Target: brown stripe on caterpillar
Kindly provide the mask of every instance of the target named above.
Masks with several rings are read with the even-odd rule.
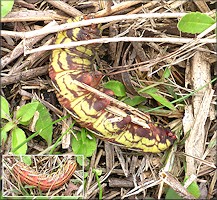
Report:
[[[42,191],[54,190],[60,187],[68,181],[71,177],[75,171],[77,166],[76,162],[71,160],[68,160],[59,170],[53,173],[49,174],[40,173],[36,171],[35,170],[24,163],[19,161],[13,165],[12,170],[14,174],[18,179],[21,183],[26,184],[37,187]]]

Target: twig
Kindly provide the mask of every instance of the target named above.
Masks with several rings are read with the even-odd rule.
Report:
[[[43,34],[37,37],[35,37],[26,41],[22,40],[13,50],[14,51],[12,51],[3,57],[1,59],[1,69],[2,69],[8,64],[17,58],[24,53],[25,47],[25,46],[30,47],[31,47],[36,43],[42,39],[43,37],[47,35],[48,34]],[[51,27],[55,24],[57,23],[54,21],[52,22],[51,22],[43,28],[41,30],[43,33],[43,29],[44,30],[48,28],[51,29]]]
[[[196,5],[202,13],[207,12],[211,11],[210,10],[210,9],[205,1],[203,1],[193,0],[194,4],[196,4]]]
[[[64,12],[73,17],[75,16],[79,16],[84,14],[80,11],[71,6],[63,1],[45,0],[49,3],[60,10],[64,11]]]
[[[133,0],[135,1],[130,1],[122,2],[116,5],[112,6],[109,12],[108,11],[107,9],[102,10],[96,13],[95,16],[96,17],[100,17],[108,15],[106,14],[111,14],[118,11],[127,9],[128,8],[132,6],[140,3],[144,1],[138,0],[140,1],[136,0],[138,1]]]
[[[113,98],[102,92],[97,89],[93,88],[90,86],[74,79],[70,81],[72,82],[70,83],[75,84],[78,86],[96,94],[103,98],[107,99],[112,103],[116,105],[115,107],[113,106],[107,106],[106,109],[110,112],[115,114],[118,116],[125,117],[129,115],[126,111],[132,113],[131,118],[132,122],[136,124],[140,125],[144,127],[147,127],[147,122],[150,122],[151,120],[150,116],[146,113],[144,113],[141,111],[137,109],[126,104],[125,103]],[[121,107],[121,109],[120,109],[117,107]]]
[[[11,84],[16,83],[20,81],[28,80],[33,78],[39,76],[46,74],[47,74],[48,68],[48,66],[42,66],[44,67],[33,68],[35,69],[30,69],[30,70],[18,73],[15,75],[11,75],[6,77],[2,77],[1,79],[1,83],[3,87],[4,86]]]
[[[217,176],[217,171],[215,171],[214,176],[213,174],[212,180],[210,185],[208,194],[207,199],[211,199],[213,197],[212,194],[214,194],[214,191],[216,187],[215,188],[216,184]]]
[[[121,187],[128,188],[133,188],[134,186],[134,184],[132,180],[125,178],[120,178],[122,179],[118,178],[112,177],[108,180],[109,184],[109,187],[118,188],[123,188]]]
[[[1,33],[2,36],[8,35],[9,36],[14,36],[24,38],[29,38],[37,36],[44,34],[48,34],[66,30],[70,29],[84,26],[88,26],[92,24],[97,24],[106,23],[114,21],[128,20],[145,19],[156,18],[160,19],[167,18],[178,18],[182,17],[187,14],[185,13],[147,13],[143,14],[139,14],[125,15],[120,15],[105,17],[92,19],[80,21],[78,22],[68,23],[60,25],[55,26],[51,28],[47,28],[44,30],[36,30],[28,32],[20,32],[8,31],[2,30]]]
[[[162,181],[163,181],[167,184],[181,196],[186,199],[195,199],[194,196],[191,195],[184,186],[182,186],[180,182],[169,173],[164,171],[162,171],[159,175]]]
[[[8,76],[13,75],[22,71],[22,69],[26,68],[31,69],[29,68],[33,68],[35,67],[31,67],[40,59],[44,59],[43,58],[48,56],[50,52],[46,51],[48,52],[41,51],[40,52],[34,53],[28,56],[22,64],[18,66],[16,65],[13,66],[10,70],[8,74],[7,74]],[[52,38],[45,42],[46,43],[42,46],[51,45],[53,42],[53,38]]]
[[[172,57],[173,55],[175,58],[175,55],[182,56],[180,55],[186,54],[186,53],[191,51],[205,44],[203,43],[199,43],[198,45],[198,41],[206,35],[212,31],[216,29],[216,27],[217,23],[214,23],[214,24],[201,33],[194,39],[193,39],[188,43],[187,43],[179,48],[179,49],[172,53],[171,54],[170,56]],[[154,71],[151,73],[153,74],[162,69],[165,66],[163,66]],[[171,66],[174,63],[170,63]]]
[[[126,194],[124,196],[123,195],[121,199],[125,199],[124,198],[138,194],[148,188],[153,187],[157,185],[160,185],[158,184],[162,181],[161,180],[157,180],[151,179],[153,180],[149,180],[144,183],[143,184],[136,187],[131,190]]]
[[[26,50],[26,52],[24,53],[29,54],[34,53],[40,51],[51,50],[61,48],[69,48],[77,46],[86,45],[94,43],[103,43],[118,42],[123,41],[127,42],[131,41],[142,42],[150,42],[169,43],[179,44],[188,43],[193,41],[196,39],[186,38],[149,38],[131,37],[119,37],[117,38],[104,38],[88,40],[75,42],[71,42],[66,44],[60,44],[45,46],[37,48],[30,50]],[[215,38],[211,39],[205,39],[207,38],[203,39],[197,39],[197,42],[200,43],[216,43],[216,39]]]
[[[152,6],[153,6],[159,2],[157,1],[151,1],[146,4],[139,7],[128,13],[127,14],[127,15],[131,14],[135,14],[139,12],[143,9],[146,9]]]
[[[21,11],[13,12],[9,13],[6,17],[2,18],[1,17],[1,22],[17,22],[38,21],[60,20],[67,19],[66,17],[59,15],[52,11],[53,10],[42,11],[24,10],[25,11]]]

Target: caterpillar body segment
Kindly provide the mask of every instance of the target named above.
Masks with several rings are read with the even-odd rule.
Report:
[[[12,169],[15,175],[21,183],[26,184],[37,187],[42,191],[54,190],[60,187],[68,181],[72,176],[77,166],[76,162],[72,161],[73,160],[68,160],[59,170],[55,172],[50,174],[46,174],[40,173],[36,171],[35,170],[24,163],[23,162],[19,162],[15,163]]]
[[[52,52],[51,63],[49,70],[49,75],[57,92],[57,97],[60,103],[76,120],[83,127],[87,128],[101,138],[110,142],[118,144],[131,149],[155,153],[163,151],[169,147],[175,141],[176,137],[170,130],[156,126],[151,121],[149,115],[144,114],[123,103],[119,103],[111,97],[113,95],[112,91],[100,87],[100,82],[102,78],[102,73],[98,71],[93,71],[93,65],[95,52],[98,46],[97,44],[92,44],[90,45],[75,47],[68,49],[57,49]],[[95,25],[64,31],[57,34],[56,44],[65,43],[82,40],[92,39],[101,37],[101,32],[99,27]],[[105,93],[103,97],[97,94],[97,92],[92,92],[76,83],[77,81],[88,87],[99,90]],[[84,17],[77,17],[73,20],[69,19],[69,22],[82,20]]]

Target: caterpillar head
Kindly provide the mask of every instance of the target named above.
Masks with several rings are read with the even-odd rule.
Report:
[[[172,131],[166,128],[164,128],[161,126],[155,125],[152,123],[147,124],[149,125],[151,132],[156,139],[157,141],[158,139],[159,143],[162,143],[167,144],[167,146],[168,146],[172,145],[177,138],[176,135],[175,135],[171,132]]]
[[[75,41],[77,41],[88,40],[101,38],[101,28],[100,30],[101,25],[94,24],[90,24],[92,25],[76,28],[75,28],[72,30],[67,30],[67,36]],[[92,17],[90,16],[79,16],[72,19],[70,19],[66,22],[78,22],[84,20],[92,19]],[[91,44],[91,46],[99,46],[99,44]]]

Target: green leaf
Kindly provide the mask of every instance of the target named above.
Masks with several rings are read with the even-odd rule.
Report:
[[[98,184],[99,190],[99,200],[102,200],[103,192],[99,177],[98,172],[100,171],[93,169],[93,173],[94,173]]]
[[[214,138],[209,141],[208,148],[214,148],[215,147],[217,142],[216,139],[217,138]]]
[[[14,128],[15,126],[16,128],[16,124],[12,121],[9,121],[8,123],[4,125],[4,127],[0,130],[7,132],[8,132]]]
[[[200,191],[199,187],[195,181],[193,183],[188,186],[187,191],[191,194],[197,199],[200,197]],[[169,188],[166,194],[165,200],[166,199],[184,199],[178,195],[172,188]],[[184,181],[184,183],[186,182],[188,178],[186,177]]]
[[[1,144],[4,144],[4,141],[5,143],[7,139],[7,135],[9,131],[13,129],[13,128],[17,126],[13,121],[9,121],[7,124],[6,123],[2,129],[1,127]]]
[[[85,179],[89,176],[88,172],[84,172],[84,179]]]
[[[19,144],[16,148],[12,149],[12,153],[13,152],[17,150],[22,146],[24,145],[22,144],[28,143],[28,142],[39,134],[39,131],[36,132],[31,135],[25,140],[21,143],[20,142],[20,146]],[[57,123],[69,117],[67,116],[65,116],[61,118],[56,120],[51,124],[53,124]],[[49,124],[48,126],[50,126]]]
[[[77,138],[77,140],[74,136],[72,139],[72,148],[74,153],[79,155],[83,155],[84,157],[84,158],[92,156],[92,155],[96,149],[97,145],[96,139],[93,134],[88,131],[85,129],[81,129],[81,132],[80,132],[76,134]],[[91,136],[91,138],[86,136],[89,135]]]
[[[1,108],[1,119],[7,119],[9,121],[10,120],[9,105],[8,101],[2,96],[0,96]]]
[[[181,19],[178,23],[178,29],[183,32],[194,34],[196,33],[200,33],[207,29],[208,28],[213,24],[215,23],[215,20],[207,15],[199,12],[192,12],[187,14],[183,17]]]
[[[5,143],[7,139],[7,132],[1,129],[0,131],[1,135],[0,133],[1,137],[1,145],[5,144]]]
[[[93,173],[95,173],[99,176],[103,175],[102,174],[102,170],[100,169],[93,169]]]
[[[104,87],[113,91],[116,96],[121,97],[126,96],[126,91],[124,86],[121,82],[113,80],[111,80],[104,84]]]
[[[165,199],[184,199],[178,195],[172,188],[169,188],[167,192],[166,191],[166,195]]]
[[[23,142],[24,141],[26,140],[26,136],[24,131],[21,129],[17,127],[18,128],[13,129],[12,132],[12,149],[13,149]],[[19,149],[14,152],[13,153],[17,155],[25,155],[27,151],[27,143],[24,144],[24,145],[19,148]]]
[[[76,155],[76,159],[77,163],[79,163],[80,166],[84,166],[84,156],[82,155]]]
[[[38,102],[37,110],[39,113],[39,117],[36,123],[36,127],[35,125],[36,131],[37,131],[41,132],[38,134],[44,139],[47,141],[49,147],[51,145],[52,141],[53,128],[52,119],[49,112],[45,106],[43,104],[39,103]],[[47,125],[51,124],[50,125],[50,126]]]
[[[171,70],[167,67],[164,72],[163,76],[165,79],[170,77],[171,73]]]
[[[34,115],[36,111],[39,104],[39,102],[33,102],[26,104],[19,108],[16,114],[16,119],[19,120],[19,123],[25,125],[27,125],[25,124],[31,120]]]
[[[81,166],[85,166],[83,167],[89,166],[90,160],[87,158],[83,158],[85,159],[81,158],[81,156],[78,157],[76,157],[76,159],[77,163]]]
[[[22,156],[22,159],[24,163],[30,166],[32,164],[31,155],[25,155],[27,156]]]
[[[176,110],[175,106],[165,98],[161,95],[154,92],[153,93],[153,88],[143,91],[148,94],[152,97],[157,101],[171,110]]]
[[[1,17],[5,17],[12,9],[14,2],[14,0],[1,0]]]
[[[147,87],[142,89],[142,92],[148,93],[147,92],[149,92],[149,93],[157,93],[158,92],[158,89],[157,88],[154,88],[154,85],[151,85]],[[147,92],[146,91],[147,91]]]
[[[188,186],[187,191],[195,197],[196,199],[200,197],[200,190],[198,184],[197,185],[196,181],[194,181]],[[188,177],[185,177],[184,184],[188,179]]]
[[[132,99],[128,97],[128,98],[124,100],[125,103],[131,106],[136,106],[145,101],[146,101],[146,98],[141,96],[134,96]]]

